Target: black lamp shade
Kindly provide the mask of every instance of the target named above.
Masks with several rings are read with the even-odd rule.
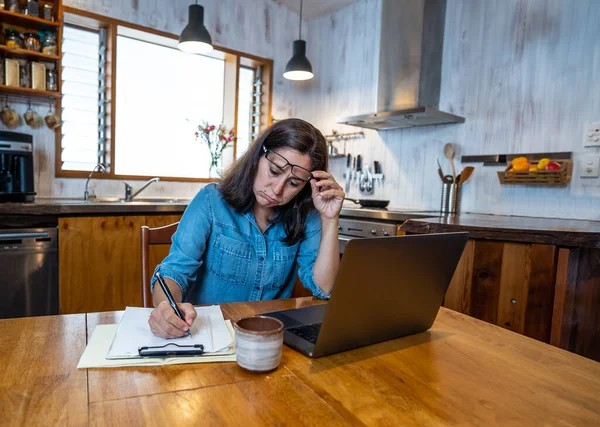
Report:
[[[203,6],[197,5],[189,5],[189,22],[182,32],[179,39],[178,49],[185,52],[199,54],[207,53],[213,49],[211,37],[203,23],[204,11]]]
[[[293,56],[289,61],[286,66],[284,74],[283,73],[284,78],[291,80],[307,80],[314,77],[311,64],[306,55],[306,42],[303,40],[295,40],[293,43]]]

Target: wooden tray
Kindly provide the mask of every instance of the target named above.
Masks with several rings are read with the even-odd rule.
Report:
[[[572,174],[572,160],[551,160],[561,165],[561,169],[557,171],[537,171],[533,172],[527,171],[509,171],[513,164],[509,164],[505,171],[499,171],[498,174],[499,180],[502,185],[522,185],[545,186],[567,186],[571,180]]]

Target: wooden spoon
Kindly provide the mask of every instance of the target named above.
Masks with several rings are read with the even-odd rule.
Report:
[[[454,162],[455,151],[454,147],[452,143],[446,143],[444,149],[444,153],[446,158],[450,161],[452,169],[453,182],[456,182],[456,174]]]
[[[460,184],[462,184],[466,182],[471,176],[474,171],[474,167],[470,166],[468,166],[464,168],[460,175],[461,176],[460,180]]]

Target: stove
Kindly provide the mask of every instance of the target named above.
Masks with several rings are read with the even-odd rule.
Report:
[[[413,211],[404,209],[382,208],[343,208],[340,217],[338,231],[338,237],[340,254],[343,254],[345,247],[349,241],[355,238],[384,237],[396,236],[397,226],[410,219],[438,217],[440,212],[435,212]]]

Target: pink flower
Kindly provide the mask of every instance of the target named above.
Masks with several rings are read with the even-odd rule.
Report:
[[[211,131],[210,130],[207,126],[207,128],[204,128],[203,132],[207,134]]]
[[[212,124],[209,128],[209,131],[213,131],[215,128],[214,124],[213,126]]]
[[[199,132],[195,132],[195,136],[198,137],[199,136]]]
[[[229,135],[233,135],[234,133],[233,129],[229,131]]]

